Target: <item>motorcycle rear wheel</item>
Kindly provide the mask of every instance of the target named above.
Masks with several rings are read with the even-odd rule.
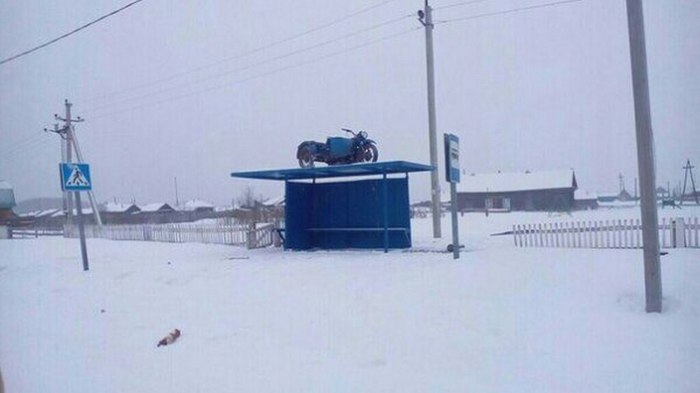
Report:
[[[364,147],[362,154],[362,160],[359,161],[361,162],[376,162],[378,159],[378,150],[376,146],[371,144],[369,144]]]
[[[299,155],[298,162],[300,167],[303,168],[309,168],[314,167],[314,157],[309,147],[303,147]]]

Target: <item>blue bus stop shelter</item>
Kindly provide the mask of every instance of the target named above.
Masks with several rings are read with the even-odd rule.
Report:
[[[408,181],[408,174],[412,172],[431,171],[432,166],[403,161],[381,162],[321,167],[269,170],[231,173],[231,177],[285,181],[285,249],[302,250],[315,249],[382,248],[386,251],[391,248],[411,248],[411,232]],[[342,178],[329,181],[316,180]],[[405,175],[399,177],[388,175]]]

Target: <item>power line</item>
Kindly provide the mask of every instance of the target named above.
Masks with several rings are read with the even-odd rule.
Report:
[[[53,139],[51,138],[47,138],[43,139],[38,139],[21,147],[16,147],[7,153],[0,156],[0,162],[5,161],[9,161],[17,156],[18,154],[23,153],[30,151],[36,151],[36,149],[45,145]]]
[[[439,10],[457,7],[475,4],[478,3],[486,2],[487,1],[492,1],[490,0],[470,0],[468,1],[464,1],[456,3],[448,4],[442,6],[434,7],[433,6],[433,11],[437,11]]]
[[[514,13],[531,10],[542,8],[555,6],[572,3],[583,1],[584,0],[563,0],[559,1],[553,2],[530,6],[517,8],[501,11],[486,13],[443,20],[434,22],[434,24],[442,24],[476,19],[494,16]]]
[[[23,56],[27,55],[35,51],[45,47],[78,32],[113,15],[118,13],[144,0],[136,0],[120,8],[100,17],[97,19],[90,22],[71,31],[47,42],[18,54],[0,61],[0,65],[4,64],[11,61]]]
[[[243,58],[270,48],[295,40],[299,38],[327,28],[392,2],[397,0],[387,0],[380,3],[367,7],[346,15],[342,16],[331,21],[303,31],[290,36],[238,54],[201,66],[193,68],[159,79],[118,91],[110,93],[97,97],[87,98],[82,102],[88,102],[111,96],[120,95],[132,91],[139,90],[146,87],[165,82],[206,69],[211,68],[220,64]]]
[[[117,104],[150,97],[173,91],[183,87],[189,87],[193,85],[202,83],[210,80],[217,79],[275,61],[283,59],[340,41],[359,35],[365,32],[377,29],[406,19],[413,16],[413,14],[409,14],[361,29],[345,35],[318,43],[307,47],[292,51],[231,70],[204,77],[188,83],[183,83],[151,93],[144,94],[134,97],[113,101],[111,103],[89,108],[82,112],[88,113]]]
[[[422,29],[422,27],[417,27],[405,30],[354,46],[339,51],[333,52],[317,58],[293,64],[256,75],[231,82],[214,86],[161,100],[140,105],[130,107],[100,115],[91,117],[93,119],[97,119],[111,116],[173,101],[178,100],[203,93],[221,89],[240,84],[253,80],[258,79],[290,69],[295,68],[314,63],[352,51],[388,40]]]

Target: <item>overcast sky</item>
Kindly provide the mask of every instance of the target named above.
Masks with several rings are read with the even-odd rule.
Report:
[[[47,48],[0,66],[0,177],[14,185],[17,199],[60,195],[57,164],[60,160],[59,137],[40,131],[54,123],[53,113],[64,114],[63,99],[74,102],[73,112],[87,120],[76,127],[84,156],[91,165],[97,200],[175,201],[173,178],[178,177],[180,200],[199,198],[223,205],[238,197],[247,184],[270,198],[283,193],[282,183],[230,179],[230,171],[296,167],[295,151],[299,142],[340,134],[340,127],[364,129],[379,144],[380,160],[407,160],[429,164],[426,99],[424,34],[414,16],[423,0],[395,0],[321,30],[261,50],[257,50],[385,1],[377,0],[289,1],[147,0]],[[632,190],[637,168],[625,0],[583,0],[577,3],[436,25],[434,33],[438,130],[461,136],[462,166],[467,172],[520,171],[574,168],[581,189],[601,192],[618,190],[618,173],[624,174],[627,189]],[[700,0],[644,0],[658,186],[683,181],[683,166],[687,157],[700,168]],[[96,0],[0,1],[0,58],[5,58],[61,35],[129,2]],[[432,0],[436,22],[549,2],[545,0],[492,0],[440,9],[459,0]],[[429,175],[412,176],[412,200],[429,198]]]

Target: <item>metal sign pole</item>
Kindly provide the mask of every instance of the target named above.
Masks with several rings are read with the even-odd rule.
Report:
[[[79,230],[81,250],[83,266],[84,272],[89,270],[88,260],[84,227],[84,223],[82,211],[80,192],[76,190],[75,194],[75,198],[77,207],[77,214]]]
[[[460,250],[458,230],[457,200],[456,183],[452,182],[450,183],[451,205],[452,234],[453,254],[453,259],[459,259],[460,255]]]
[[[446,175],[446,179],[450,184],[450,188],[452,232],[452,243],[451,245],[454,259],[459,259],[460,249],[458,230],[458,218],[457,214],[458,206],[458,201],[456,188],[456,184],[460,182],[460,170],[459,157],[460,153],[459,146],[459,137],[453,134],[444,134],[445,159]]]

